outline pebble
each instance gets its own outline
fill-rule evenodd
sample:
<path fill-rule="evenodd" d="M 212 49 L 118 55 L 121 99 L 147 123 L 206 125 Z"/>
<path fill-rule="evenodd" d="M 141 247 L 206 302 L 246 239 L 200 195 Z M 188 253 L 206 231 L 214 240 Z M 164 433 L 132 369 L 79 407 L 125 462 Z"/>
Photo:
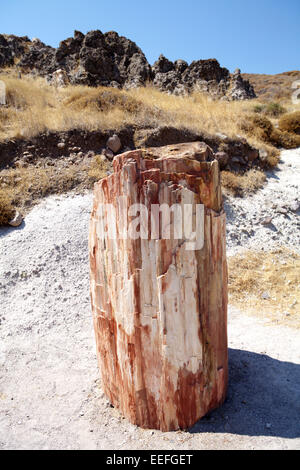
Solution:
<path fill-rule="evenodd" d="M 21 225 L 23 221 L 23 219 L 22 215 L 18 212 L 16 212 L 16 214 L 14 218 L 9 222 L 9 225 L 13 227 L 17 227 Z"/>
<path fill-rule="evenodd" d="M 113 151 L 112 151 L 109 149 L 104 149 L 103 154 L 108 160 L 112 161 L 114 157 L 114 155 Z"/>
<path fill-rule="evenodd" d="M 120 140 L 118 136 L 115 133 L 113 136 L 109 138 L 106 145 L 108 149 L 112 151 L 113 153 L 117 153 L 121 148 L 122 145 Z"/>
<path fill-rule="evenodd" d="M 288 213 L 288 212 L 287 208 L 283 207 L 277 207 L 276 212 L 281 214 L 285 214 L 284 215 Z"/>
<path fill-rule="evenodd" d="M 294 202 L 289 205 L 289 209 L 293 212 L 297 212 L 300 208 L 300 204 L 298 202 Z"/>
<path fill-rule="evenodd" d="M 262 218 L 261 224 L 264 225 L 270 225 L 272 222 L 273 218 L 271 217 L 267 217 L 263 219 Z"/>

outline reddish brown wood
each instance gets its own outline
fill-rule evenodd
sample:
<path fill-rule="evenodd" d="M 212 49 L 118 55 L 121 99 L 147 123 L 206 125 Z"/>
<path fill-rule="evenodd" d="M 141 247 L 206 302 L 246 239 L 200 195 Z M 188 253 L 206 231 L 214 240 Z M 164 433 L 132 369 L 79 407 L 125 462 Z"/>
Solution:
<path fill-rule="evenodd" d="M 99 365 L 101 370 L 103 388 L 111 403 L 115 406 L 133 423 L 145 428 L 152 428 L 167 431 L 190 427 L 199 419 L 222 403 L 225 397 L 227 384 L 227 268 L 225 246 L 225 215 L 223 210 L 218 165 L 216 161 L 208 162 L 200 161 L 207 157 L 207 149 L 196 143 L 157 149 L 131 151 L 116 157 L 114 161 L 114 173 L 95 184 L 93 209 L 91 217 L 89 242 L 91 274 L 91 297 Z M 204 226 L 204 246 L 201 250 L 186 251 L 184 240 L 119 239 L 124 224 L 117 201 L 119 196 L 126 196 L 127 207 L 139 201 L 150 209 L 152 204 L 190 201 L 205 205 Z M 98 210 L 101 203 L 110 203 L 115 207 L 117 240 L 111 240 L 107 235 L 103 240 L 99 235 L 101 221 Z"/>

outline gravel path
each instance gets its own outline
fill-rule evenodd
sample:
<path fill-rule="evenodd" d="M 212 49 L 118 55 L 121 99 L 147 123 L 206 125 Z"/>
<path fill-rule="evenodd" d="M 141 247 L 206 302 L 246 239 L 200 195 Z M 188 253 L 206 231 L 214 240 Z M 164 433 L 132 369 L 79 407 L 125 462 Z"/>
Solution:
<path fill-rule="evenodd" d="M 300 355 L 299 351 L 300 331 L 280 326 L 268 326 L 256 318 L 249 317 L 231 308 L 229 313 L 230 384 L 226 403 L 187 432 L 163 433 L 138 429 L 123 419 L 116 410 L 110 407 L 102 392 L 97 367 L 89 297 L 87 242 L 88 221 L 91 204 L 91 194 L 80 196 L 52 197 L 45 200 L 31 211 L 20 229 L 1 229 L 0 235 L 0 449 L 225 449 L 300 449 Z M 283 162 L 263 190 L 251 198 L 232 201 L 227 200 L 226 207 L 229 217 L 229 247 L 232 252 L 245 240 L 240 224 L 251 226 L 253 219 L 249 212 L 257 217 L 266 213 L 267 200 L 289 204 L 299 201 L 299 188 L 296 172 L 299 168 L 300 154 L 299 150 L 282 153 Z M 273 241 L 274 229 L 259 225 L 257 233 L 246 238 L 248 246 L 267 245 L 277 242 L 293 246 L 299 243 L 297 212 L 289 208 L 287 214 L 275 215 L 274 222 L 278 237 Z M 235 239 L 230 235 L 236 232 L 240 235 Z M 270 208 L 270 214 L 277 213 L 275 209 Z"/>
<path fill-rule="evenodd" d="M 281 160 L 276 171 L 268 172 L 268 182 L 264 187 L 253 195 L 246 198 L 228 198 L 225 202 L 225 208 L 227 215 L 227 243 L 230 254 L 245 248 L 259 249 L 263 248 L 267 249 L 284 245 L 300 252 L 300 148 L 295 150 L 286 150 L 281 153 Z"/>

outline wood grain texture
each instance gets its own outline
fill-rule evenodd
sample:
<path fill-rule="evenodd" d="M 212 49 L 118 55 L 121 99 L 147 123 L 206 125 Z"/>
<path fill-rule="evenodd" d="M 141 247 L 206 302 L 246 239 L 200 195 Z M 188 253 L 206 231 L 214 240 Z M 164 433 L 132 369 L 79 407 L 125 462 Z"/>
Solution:
<path fill-rule="evenodd" d="M 208 162 L 198 161 L 194 146 L 188 151 L 185 143 L 184 156 L 180 157 L 180 146 L 176 146 L 176 156 L 172 157 L 172 152 L 162 152 L 157 159 L 149 157 L 149 151 L 133 151 L 117 156 L 114 161 L 114 173 L 95 184 L 93 208 L 91 216 L 89 242 L 92 307 L 99 365 L 101 370 L 103 388 L 111 403 L 120 409 L 124 416 L 133 423 L 142 427 L 167 431 L 187 428 L 224 401 L 227 387 L 227 269 L 225 245 L 225 215 L 223 210 L 218 165 L 216 161 Z M 186 251 L 185 240 L 169 239 L 122 239 L 122 233 L 130 219 L 127 210 L 133 203 L 143 203 L 150 210 L 153 204 L 204 204 L 204 247 L 200 250 Z M 108 211 L 100 218 L 98 209 L 101 204 L 112 204 L 116 212 L 115 226 L 116 240 L 99 236 L 101 229 L 110 222 L 114 223 Z M 124 196 L 120 205 L 119 196 Z"/>

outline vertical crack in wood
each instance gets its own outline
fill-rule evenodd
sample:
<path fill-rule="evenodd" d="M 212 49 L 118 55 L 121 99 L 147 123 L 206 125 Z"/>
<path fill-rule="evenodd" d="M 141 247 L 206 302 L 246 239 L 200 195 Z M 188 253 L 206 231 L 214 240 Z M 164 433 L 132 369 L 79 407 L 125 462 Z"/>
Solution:
<path fill-rule="evenodd" d="M 89 235 L 91 296 L 98 360 L 101 371 L 103 389 L 112 404 L 117 407 L 133 423 L 145 428 L 159 429 L 165 431 L 187 428 L 224 401 L 228 381 L 227 326 L 227 271 L 225 233 L 225 216 L 222 205 L 219 170 L 217 162 L 202 161 L 201 155 L 208 152 L 202 144 L 193 143 L 164 148 L 128 152 L 116 157 L 114 161 L 114 173 L 95 185 Z M 187 251 L 184 235 L 182 239 L 151 239 L 150 228 L 150 217 L 147 222 L 149 235 L 147 239 L 121 239 L 120 235 L 131 217 L 121 217 L 120 208 L 117 202 L 119 197 L 124 197 L 126 211 L 132 204 L 143 203 L 150 212 L 152 204 L 182 204 L 186 201 L 204 205 L 204 245 L 201 250 Z M 113 221 L 106 212 L 102 221 L 98 210 L 101 204 L 111 204 L 116 212 L 115 228 L 117 239 L 110 239 L 106 232 L 103 238 L 99 236 L 100 228 Z"/>

